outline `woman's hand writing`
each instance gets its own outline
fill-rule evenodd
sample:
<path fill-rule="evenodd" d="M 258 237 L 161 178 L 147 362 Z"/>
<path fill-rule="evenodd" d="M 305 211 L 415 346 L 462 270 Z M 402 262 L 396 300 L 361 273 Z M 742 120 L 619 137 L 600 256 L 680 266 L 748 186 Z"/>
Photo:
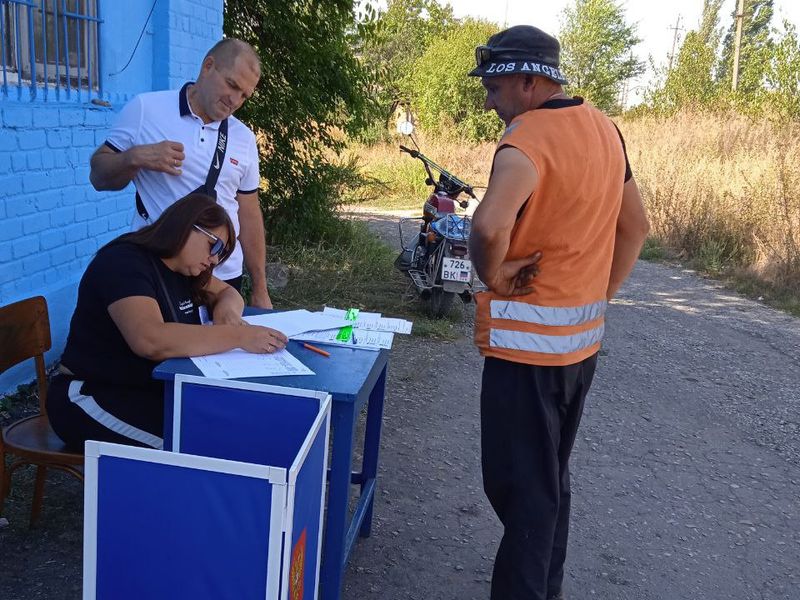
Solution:
<path fill-rule="evenodd" d="M 286 336 L 281 332 L 271 328 L 246 324 L 241 327 L 241 348 L 248 352 L 255 353 L 272 353 L 284 348 L 288 340 Z"/>

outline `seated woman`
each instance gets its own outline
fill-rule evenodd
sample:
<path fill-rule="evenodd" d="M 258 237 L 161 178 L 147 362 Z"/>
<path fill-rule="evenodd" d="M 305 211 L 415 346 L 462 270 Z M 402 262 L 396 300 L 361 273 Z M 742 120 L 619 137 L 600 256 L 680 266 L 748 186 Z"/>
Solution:
<path fill-rule="evenodd" d="M 88 266 L 80 282 L 77 303 L 58 374 L 52 379 L 47 397 L 47 411 L 53 429 L 66 444 L 81 450 L 86 439 L 162 448 L 163 421 L 163 384 L 152 379 L 152 369 L 164 359 L 211 354 L 239 348 L 256 353 L 269 353 L 285 347 L 287 337 L 274 329 L 248 325 L 241 319 L 244 303 L 237 291 L 212 275 L 212 269 L 228 257 L 236 244 L 233 226 L 224 209 L 203 194 L 191 194 L 172 205 L 152 224 L 136 232 L 124 234 L 100 249 Z M 213 314 L 214 325 L 201 325 L 201 306 Z"/>

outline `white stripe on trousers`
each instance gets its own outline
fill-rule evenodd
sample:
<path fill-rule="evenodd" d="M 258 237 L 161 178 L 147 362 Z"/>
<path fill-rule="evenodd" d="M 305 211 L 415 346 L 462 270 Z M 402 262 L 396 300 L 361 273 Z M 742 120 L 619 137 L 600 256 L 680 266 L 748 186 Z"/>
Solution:
<path fill-rule="evenodd" d="M 106 428 L 132 440 L 142 443 L 159 450 L 163 449 L 163 439 L 127 423 L 109 413 L 99 406 L 94 398 L 80 393 L 83 381 L 74 380 L 69 384 L 68 396 L 71 402 L 81 408 L 91 418 Z"/>

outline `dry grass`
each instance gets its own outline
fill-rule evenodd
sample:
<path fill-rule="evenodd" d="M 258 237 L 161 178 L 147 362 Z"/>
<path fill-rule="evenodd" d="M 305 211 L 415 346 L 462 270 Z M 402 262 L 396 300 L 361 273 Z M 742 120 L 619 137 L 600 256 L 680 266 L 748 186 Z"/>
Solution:
<path fill-rule="evenodd" d="M 670 118 L 642 117 L 618 122 L 626 138 L 630 160 L 653 225 L 647 256 L 658 256 L 660 246 L 714 275 L 728 277 L 748 293 L 771 298 L 789 310 L 800 312 L 800 137 L 800 124 L 783 124 L 736 115 L 681 114 Z M 397 145 L 406 141 L 354 148 L 369 175 L 379 182 L 368 191 L 371 207 L 388 209 L 419 208 L 427 192 L 421 163 L 398 151 Z M 486 185 L 494 144 L 469 145 L 461 140 L 420 137 L 418 141 L 424 154 L 473 185 Z"/>
<path fill-rule="evenodd" d="M 413 149 L 415 145 L 406 137 L 397 137 L 395 143 L 381 143 L 370 146 L 356 146 L 351 149 L 361 160 L 366 175 L 373 179 L 374 183 L 366 194 L 369 207 L 394 210 L 411 209 L 421 210 L 424 201 L 431 189 L 425 183 L 426 176 L 422 163 L 398 149 L 401 144 Z M 486 186 L 495 145 L 488 143 L 477 145 L 467 143 L 457 139 L 435 138 L 421 134 L 414 134 L 422 154 L 474 187 Z"/>
<path fill-rule="evenodd" d="M 620 123 L 628 144 L 629 157 L 648 209 L 654 237 L 664 245 L 695 261 L 703 269 L 716 274 L 755 277 L 784 289 L 800 290 L 800 125 L 758 121 L 735 115 L 722 116 L 683 114 L 669 119 L 641 118 Z"/>

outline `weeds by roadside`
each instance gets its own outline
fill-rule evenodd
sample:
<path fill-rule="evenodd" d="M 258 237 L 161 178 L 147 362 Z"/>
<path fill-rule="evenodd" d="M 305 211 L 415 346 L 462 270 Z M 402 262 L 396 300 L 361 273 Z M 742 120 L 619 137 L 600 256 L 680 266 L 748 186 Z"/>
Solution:
<path fill-rule="evenodd" d="M 37 385 L 35 381 L 27 384 L 21 385 L 17 388 L 16 392 L 0 396 L 0 428 L 18 419 L 28 415 L 37 413 L 39 409 L 37 389 Z"/>
<path fill-rule="evenodd" d="M 646 260 L 663 260 L 672 256 L 754 298 L 761 298 L 778 308 L 797 314 L 800 303 L 800 141 L 800 124 L 789 122 L 777 123 L 734 114 L 699 114 L 683 113 L 666 119 L 653 116 L 621 119 L 619 125 L 625 137 L 630 160 L 652 223 L 652 235 L 641 255 Z M 408 139 L 398 139 L 393 142 L 353 147 L 373 181 L 366 205 L 378 209 L 417 209 L 428 192 L 421 164 L 398 150 L 398 143 L 409 144 Z M 486 184 L 494 148 L 494 144 L 468 144 L 461 140 L 418 136 L 418 142 L 424 154 L 474 185 Z"/>
<path fill-rule="evenodd" d="M 364 173 L 370 180 L 368 192 L 362 195 L 370 198 L 365 204 L 377 209 L 390 210 L 419 209 L 432 188 L 425 184 L 426 174 L 421 162 L 400 151 L 399 145 L 415 148 L 409 138 L 399 137 L 390 142 L 382 142 L 370 146 L 354 145 L 351 151 L 360 158 Z M 495 145 L 490 143 L 472 144 L 453 138 L 438 138 L 415 133 L 415 138 L 423 154 L 455 175 L 477 188 L 486 185 Z"/>

